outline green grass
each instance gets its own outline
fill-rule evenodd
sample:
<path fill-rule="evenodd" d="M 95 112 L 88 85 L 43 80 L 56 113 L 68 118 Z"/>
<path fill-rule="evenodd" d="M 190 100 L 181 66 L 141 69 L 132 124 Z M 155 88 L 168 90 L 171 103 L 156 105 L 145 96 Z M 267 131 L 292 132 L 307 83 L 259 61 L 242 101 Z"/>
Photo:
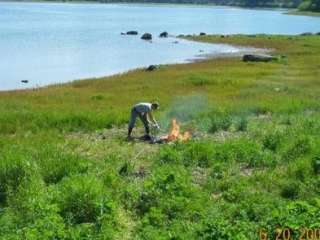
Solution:
<path fill-rule="evenodd" d="M 235 35 L 231 36 L 192 36 L 193 40 L 273 49 L 273 55 L 285 55 L 278 61 L 267 63 L 243 63 L 239 57 L 206 60 L 189 64 L 162 66 L 157 71 L 149 72 L 140 69 L 112 77 L 80 81 L 33 90 L 1 92 L 0 99 L 0 239 L 211 239 L 259 239 L 259 232 L 262 228 L 271 236 L 276 233 L 277 228 L 291 228 L 294 239 L 298 239 L 299 228 L 320 229 L 320 139 L 320 36 L 279 36 L 259 35 L 255 36 Z M 141 142 L 125 142 L 126 126 L 131 105 L 137 102 L 158 100 L 162 106 L 156 116 L 166 131 L 171 117 L 177 117 L 182 124 L 182 129 L 193 131 L 193 141 L 163 145 L 152 145 Z M 133 133 L 138 136 L 142 130 L 141 126 Z"/>

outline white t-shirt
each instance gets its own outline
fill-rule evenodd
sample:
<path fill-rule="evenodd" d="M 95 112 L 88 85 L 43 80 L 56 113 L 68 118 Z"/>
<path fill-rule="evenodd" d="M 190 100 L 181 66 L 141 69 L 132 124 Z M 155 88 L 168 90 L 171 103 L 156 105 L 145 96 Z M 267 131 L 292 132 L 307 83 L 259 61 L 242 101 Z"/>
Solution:
<path fill-rule="evenodd" d="M 150 103 L 139 103 L 135 105 L 134 104 L 134 109 L 139 113 L 144 114 L 152 111 L 152 106 L 151 108 L 152 104 Z"/>

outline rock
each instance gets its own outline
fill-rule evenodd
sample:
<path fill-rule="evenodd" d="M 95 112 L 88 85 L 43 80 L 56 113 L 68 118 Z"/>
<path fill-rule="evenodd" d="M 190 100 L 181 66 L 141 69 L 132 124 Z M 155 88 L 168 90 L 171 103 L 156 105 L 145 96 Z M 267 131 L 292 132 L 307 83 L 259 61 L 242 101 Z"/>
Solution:
<path fill-rule="evenodd" d="M 200 49 L 199 52 L 204 52 L 204 50 Z"/>
<path fill-rule="evenodd" d="M 28 83 L 30 81 L 28 80 L 21 80 L 22 83 Z"/>
<path fill-rule="evenodd" d="M 207 33 L 201 32 L 200 31 L 200 36 L 205 36 L 206 34 Z"/>
<path fill-rule="evenodd" d="M 162 38 L 167 38 L 168 36 L 168 32 L 165 31 L 165 32 L 160 33 L 159 37 Z"/>
<path fill-rule="evenodd" d="M 310 32 L 304 32 L 306 33 L 302 33 L 299 35 L 304 36 L 310 36 L 314 34 Z"/>
<path fill-rule="evenodd" d="M 157 66 L 153 65 L 150 65 L 147 69 L 146 67 L 146 71 L 153 71 L 157 69 Z"/>
<path fill-rule="evenodd" d="M 130 35 L 138 35 L 138 32 L 136 31 L 129 31 L 125 34 Z"/>
<path fill-rule="evenodd" d="M 126 33 L 122 32 L 121 31 L 121 35 L 126 35 Z"/>
<path fill-rule="evenodd" d="M 180 42 L 177 41 L 175 41 L 171 43 L 175 44 L 178 44 Z"/>
<path fill-rule="evenodd" d="M 144 33 L 141 38 L 141 39 L 146 40 L 152 40 L 152 34 L 148 33 Z"/>
<path fill-rule="evenodd" d="M 261 54 L 247 54 L 243 56 L 242 60 L 245 62 L 269 62 L 275 60 L 277 60 L 277 58 L 273 56 L 269 55 Z"/>

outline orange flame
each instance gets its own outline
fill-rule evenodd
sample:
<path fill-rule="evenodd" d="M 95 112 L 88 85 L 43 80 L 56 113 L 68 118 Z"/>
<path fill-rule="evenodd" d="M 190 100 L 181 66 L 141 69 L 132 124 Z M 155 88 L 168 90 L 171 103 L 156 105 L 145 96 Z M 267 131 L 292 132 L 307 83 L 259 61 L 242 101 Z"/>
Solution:
<path fill-rule="evenodd" d="M 180 126 L 177 121 L 176 119 L 172 119 L 171 126 L 171 128 L 169 134 L 163 137 L 163 140 L 170 141 L 177 141 L 175 140 L 184 141 L 188 141 L 191 137 L 191 133 L 189 131 L 185 132 L 182 134 L 180 134 Z"/>

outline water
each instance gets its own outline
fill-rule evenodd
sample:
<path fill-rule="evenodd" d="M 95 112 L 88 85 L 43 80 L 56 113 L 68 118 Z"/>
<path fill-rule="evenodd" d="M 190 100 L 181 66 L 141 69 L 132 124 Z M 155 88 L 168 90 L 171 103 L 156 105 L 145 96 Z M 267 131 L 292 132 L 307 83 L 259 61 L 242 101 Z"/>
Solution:
<path fill-rule="evenodd" d="M 208 54 L 235 53 L 243 50 L 228 45 L 206 44 L 180 40 L 178 44 L 174 44 L 175 38 L 161 39 L 156 36 L 163 31 L 167 31 L 172 35 L 197 33 L 201 32 L 222 34 L 243 33 L 249 34 L 260 33 L 296 34 L 304 32 L 310 32 L 320 31 L 320 18 L 284 15 L 281 10 L 253 10 L 224 7 L 202 6 L 152 5 L 98 4 L 19 3 L 0 3 L 0 90 L 4 90 L 40 86 L 79 79 L 109 75 L 152 64 L 181 63 L 193 58 L 197 58 L 199 54 Z M 119 34 L 130 30 L 137 30 L 141 34 L 148 31 L 154 35 L 153 43 L 141 40 L 139 36 L 123 36 Z M 30 80 L 27 84 L 21 83 L 23 79 Z"/>

